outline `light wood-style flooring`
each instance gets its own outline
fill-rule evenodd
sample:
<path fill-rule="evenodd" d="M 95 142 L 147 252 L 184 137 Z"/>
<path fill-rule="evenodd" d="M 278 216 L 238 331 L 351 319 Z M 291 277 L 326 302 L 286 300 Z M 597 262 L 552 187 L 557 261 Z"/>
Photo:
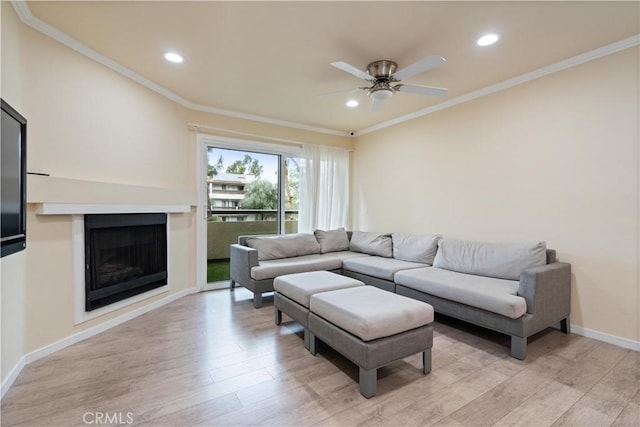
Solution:
<path fill-rule="evenodd" d="M 267 299 L 262 309 L 253 309 L 249 292 L 241 288 L 235 291 L 219 290 L 188 296 L 26 366 L 2 401 L 2 426 L 81 426 L 110 417 L 111 424 L 160 426 L 169 425 L 260 425 L 283 426 L 316 425 L 427 425 L 450 426 L 528 425 L 541 426 L 640 426 L 640 353 L 576 335 L 566 335 L 551 328 L 530 340 L 528 358 L 522 362 L 509 357 L 508 337 L 438 316 L 435 323 L 432 373 L 422 376 L 420 354 L 410 357 L 378 370 L 378 395 L 367 400 L 358 393 L 357 367 L 324 345 L 316 358 L 304 350 L 301 327 L 284 316 L 282 327 L 274 326 L 272 303 Z"/>

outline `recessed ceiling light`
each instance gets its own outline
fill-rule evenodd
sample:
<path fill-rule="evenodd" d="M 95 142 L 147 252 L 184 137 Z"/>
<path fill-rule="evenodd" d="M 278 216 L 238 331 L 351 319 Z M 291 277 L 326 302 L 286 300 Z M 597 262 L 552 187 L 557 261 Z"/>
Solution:
<path fill-rule="evenodd" d="M 348 100 L 345 105 L 348 107 L 353 108 L 357 107 L 359 104 L 360 103 L 356 100 L 352 99 L 350 100 Z"/>
<path fill-rule="evenodd" d="M 496 34 L 488 34 L 479 38 L 476 43 L 480 46 L 488 46 L 494 44 L 499 38 L 500 37 Z"/>
<path fill-rule="evenodd" d="M 183 57 L 180 55 L 176 53 L 172 52 L 169 52 L 164 54 L 165 59 L 171 62 L 176 63 L 182 63 L 183 61 Z"/>

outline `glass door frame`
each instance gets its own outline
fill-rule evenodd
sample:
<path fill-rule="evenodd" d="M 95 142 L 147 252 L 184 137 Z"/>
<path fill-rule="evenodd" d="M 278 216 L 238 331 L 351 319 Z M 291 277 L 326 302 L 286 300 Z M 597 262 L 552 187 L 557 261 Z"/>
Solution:
<path fill-rule="evenodd" d="M 209 147 L 276 155 L 279 155 L 278 188 L 278 203 L 279 209 L 277 229 L 279 234 L 285 234 L 285 213 L 284 180 L 283 176 L 285 157 L 300 156 L 302 152 L 302 145 L 278 144 L 205 134 L 196 134 L 197 148 L 196 163 L 196 186 L 198 193 L 198 203 L 196 217 L 196 287 L 200 291 L 229 288 L 229 281 L 216 282 L 211 284 L 207 283 L 207 218 L 208 196 L 206 179 L 208 160 L 208 151 Z"/>

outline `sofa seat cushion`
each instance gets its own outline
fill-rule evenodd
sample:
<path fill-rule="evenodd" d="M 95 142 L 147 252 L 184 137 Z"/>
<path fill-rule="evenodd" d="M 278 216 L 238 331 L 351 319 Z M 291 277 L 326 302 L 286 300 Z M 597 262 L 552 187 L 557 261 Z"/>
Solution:
<path fill-rule="evenodd" d="M 321 255 L 307 255 L 305 256 L 293 257 L 274 260 L 259 261 L 259 265 L 251 268 L 251 277 L 255 280 L 259 280 L 272 279 L 278 276 L 289 274 L 300 273 L 309 271 L 330 270 L 337 270 L 341 268 L 342 262 L 339 258 L 326 257 Z"/>
<path fill-rule="evenodd" d="M 426 303 L 378 289 L 372 286 L 362 286 L 311 295 L 310 304 L 310 311 L 342 329 L 356 336 L 365 341 L 391 336 L 432 323 L 434 318 L 433 307 Z"/>
<path fill-rule="evenodd" d="M 370 257 L 372 256 L 362 253 L 358 252 L 346 251 L 341 251 L 337 252 L 332 252 L 324 254 L 321 255 L 324 257 L 328 257 L 340 259 L 342 261 L 347 260 L 345 259 L 360 257 L 360 258 L 365 257 Z"/>
<path fill-rule="evenodd" d="M 518 281 L 507 280 L 467 274 L 455 272 L 434 267 L 429 267 L 398 272 L 395 276 L 396 284 L 410 288 L 428 294 L 485 310 L 515 319 L 525 314 L 527 308 L 525 299 L 517 295 L 519 285 Z"/>
<path fill-rule="evenodd" d="M 303 306 L 309 309 L 310 297 L 314 294 L 352 287 L 365 286 L 363 282 L 344 276 L 326 271 L 314 271 L 301 273 L 279 276 L 274 279 L 274 290 Z"/>
<path fill-rule="evenodd" d="M 381 279 L 393 281 L 396 273 L 403 270 L 426 267 L 426 264 L 417 263 L 399 260 L 397 259 L 372 256 L 366 257 L 354 257 L 343 260 L 343 268 L 354 272 L 376 277 Z"/>

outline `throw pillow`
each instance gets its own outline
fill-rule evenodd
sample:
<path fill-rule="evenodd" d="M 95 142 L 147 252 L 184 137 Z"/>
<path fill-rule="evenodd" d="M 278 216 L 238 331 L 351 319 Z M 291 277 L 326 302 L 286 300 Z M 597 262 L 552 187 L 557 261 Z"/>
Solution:
<path fill-rule="evenodd" d="M 438 248 L 438 242 L 442 236 L 438 235 L 420 235 L 397 233 L 392 233 L 393 251 L 393 257 L 400 260 L 427 264 L 432 265 Z"/>
<path fill-rule="evenodd" d="M 390 258 L 393 256 L 393 249 L 391 235 L 371 232 L 353 231 L 349 246 L 349 250 L 368 254 L 378 256 Z"/>
<path fill-rule="evenodd" d="M 491 243 L 467 241 L 443 238 L 438 245 L 438 250 L 434 260 L 433 267 L 465 273 L 511 280 L 519 280 L 521 272 L 526 269 L 546 264 L 546 245 L 545 241 L 535 242 L 503 243 Z"/>
<path fill-rule="evenodd" d="M 286 258 L 320 253 L 320 246 L 313 235 L 300 233 L 300 234 L 269 236 L 262 236 L 250 237 L 246 239 L 246 245 L 258 251 L 258 259 L 261 261 Z"/>
<path fill-rule="evenodd" d="M 341 251 L 345 251 L 349 249 L 349 239 L 345 227 L 333 230 L 315 230 L 314 234 L 320 246 L 320 252 L 324 253 Z"/>

